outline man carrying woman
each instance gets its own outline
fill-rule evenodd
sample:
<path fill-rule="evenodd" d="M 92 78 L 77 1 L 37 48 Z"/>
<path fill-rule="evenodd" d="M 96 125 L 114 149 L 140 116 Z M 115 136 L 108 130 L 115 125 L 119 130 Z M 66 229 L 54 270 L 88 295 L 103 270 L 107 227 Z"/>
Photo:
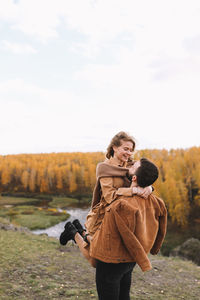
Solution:
<path fill-rule="evenodd" d="M 89 214 L 86 223 L 87 234 L 76 219 L 73 223 L 67 222 L 64 232 L 60 235 L 60 243 L 64 245 L 71 239 L 75 240 L 83 254 L 96 269 L 96 282 L 98 295 L 100 300 L 126 300 L 130 299 L 131 274 L 136 262 L 140 266 L 143 271 L 151 270 L 151 265 L 146 253 L 150 252 L 155 255 L 159 250 L 162 244 L 166 230 L 166 224 L 167 212 L 163 201 L 151 194 L 152 190 L 151 184 L 158 178 L 158 169 L 153 163 L 146 159 L 142 159 L 136 162 L 130 160 L 135 147 L 134 139 L 124 132 L 121 132 L 114 136 L 107 150 L 106 161 L 97 165 L 97 181 L 94 189 L 91 212 Z"/>

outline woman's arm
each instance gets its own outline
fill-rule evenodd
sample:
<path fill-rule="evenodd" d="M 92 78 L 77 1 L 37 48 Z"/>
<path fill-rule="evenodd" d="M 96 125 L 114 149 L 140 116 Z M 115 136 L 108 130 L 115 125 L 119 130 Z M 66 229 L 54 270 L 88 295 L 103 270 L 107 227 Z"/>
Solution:
<path fill-rule="evenodd" d="M 132 187 L 132 191 L 134 195 L 135 194 L 144 198 L 148 198 L 148 196 L 152 193 L 153 189 L 153 188 L 154 187 L 150 186 L 143 188 L 138 186 L 136 187 Z"/>
<path fill-rule="evenodd" d="M 122 195 L 125 196 L 132 196 L 133 194 L 132 187 L 123 187 L 117 188 L 113 186 L 113 178 L 111 177 L 102 177 L 100 180 L 101 189 L 102 191 L 102 195 L 107 203 L 109 204 L 115 200 L 116 200 L 117 197 Z"/>
<path fill-rule="evenodd" d="M 116 200 L 118 196 L 127 196 L 132 197 L 130 196 L 137 195 L 146 198 L 152 193 L 152 186 L 149 186 L 144 188 L 137 186 L 139 187 L 123 187 L 117 188 L 113 186 L 113 177 L 103 177 L 100 179 L 101 191 L 102 189 L 102 194 L 106 202 L 109 204 L 115 200 Z"/>

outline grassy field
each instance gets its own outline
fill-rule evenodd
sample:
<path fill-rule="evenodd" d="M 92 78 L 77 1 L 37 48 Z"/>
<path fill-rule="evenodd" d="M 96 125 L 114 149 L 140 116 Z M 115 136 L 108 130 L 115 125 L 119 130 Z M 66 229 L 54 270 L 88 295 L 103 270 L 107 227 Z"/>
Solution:
<path fill-rule="evenodd" d="M 54 206 L 53 208 L 38 206 L 42 201 L 32 198 L 5 197 L 0 197 L 0 217 L 5 218 L 15 225 L 18 225 L 26 227 L 32 230 L 41 229 L 47 228 L 52 226 L 67 219 L 70 216 L 64 211 L 60 211 Z"/>
<path fill-rule="evenodd" d="M 71 197 L 55 196 L 48 196 L 47 194 L 46 198 L 53 199 L 51 200 L 47 200 L 46 202 L 49 207 L 56 208 L 78 207 L 82 207 L 90 205 L 91 201 L 91 198 L 85 197 L 82 198 L 81 201 L 76 198 Z M 45 203 L 45 199 L 45 195 L 39 195 L 35 197 L 37 198 L 16 197 L 12 196 L 0 196 L 0 206 L 7 205 L 34 205 L 38 206 L 41 202 Z"/>
<path fill-rule="evenodd" d="M 84 300 L 93 299 L 97 299 L 95 284 L 95 271 L 80 254 L 76 245 L 70 242 L 67 246 L 60 246 L 57 239 L 48 237 L 43 235 L 40 236 L 25 232 L 9 231 L 0 230 L 0 299 L 3 300 L 26 300 L 72 299 L 79 299 Z M 200 268 L 191 262 L 181 260 L 177 258 L 171 258 L 160 256 L 151 256 L 153 270 L 149 272 L 143 273 L 137 266 L 134 270 L 132 280 L 131 299 L 145 300 L 148 299 L 156 300 L 161 299 L 168 299 L 172 300 L 181 299 L 199 299 L 200 291 Z"/>
<path fill-rule="evenodd" d="M 75 198 L 65 197 L 53 197 L 53 199 L 49 204 L 50 207 L 59 208 L 76 207 L 84 207 L 90 205 L 91 201 L 91 199 L 89 198 L 83 198 L 81 201 Z"/>
<path fill-rule="evenodd" d="M 168 225 L 167 232 L 162 248 L 162 254 L 168 256 L 172 249 L 184 243 L 184 242 L 192 237 L 200 240 L 200 224 L 196 224 L 194 223 L 189 226 L 185 228 L 181 228 L 174 225 L 169 221 L 168 220 Z"/>
<path fill-rule="evenodd" d="M 8 219 L 13 224 L 29 228 L 30 230 L 43 229 L 53 226 L 58 223 L 66 220 L 69 216 L 66 211 L 60 211 L 68 207 L 83 207 L 87 206 L 89 202 L 89 198 L 85 198 L 80 202 L 77 198 L 63 197 L 52 197 L 52 201 L 45 201 L 44 199 L 16 197 L 2 196 L 0 198 L 0 217 Z"/>

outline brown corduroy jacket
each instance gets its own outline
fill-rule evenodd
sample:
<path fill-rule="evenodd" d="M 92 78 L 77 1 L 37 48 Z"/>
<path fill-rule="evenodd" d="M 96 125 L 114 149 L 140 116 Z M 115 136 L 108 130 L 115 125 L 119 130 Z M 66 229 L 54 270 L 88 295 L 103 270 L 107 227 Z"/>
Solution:
<path fill-rule="evenodd" d="M 166 233 L 167 219 L 167 211 L 163 200 L 152 194 L 147 199 L 137 196 L 127 197 L 121 196 L 107 207 L 102 224 L 101 225 L 96 232 L 90 245 L 90 255 L 95 258 L 108 263 L 136 262 L 144 272 L 151 269 L 151 264 L 147 255 L 150 251 L 151 254 L 157 254 L 159 251 L 163 242 Z"/>
<path fill-rule="evenodd" d="M 113 158 L 108 159 L 104 162 L 98 164 L 96 172 L 97 179 L 93 194 L 92 204 L 91 206 L 91 210 L 88 215 L 85 225 L 87 232 L 91 235 L 93 235 L 101 224 L 105 213 L 106 207 L 112 202 L 116 200 L 120 195 L 127 196 L 132 196 L 132 188 L 130 187 L 131 183 L 129 179 L 127 178 L 128 170 L 125 166 L 121 167 L 118 166 Z"/>

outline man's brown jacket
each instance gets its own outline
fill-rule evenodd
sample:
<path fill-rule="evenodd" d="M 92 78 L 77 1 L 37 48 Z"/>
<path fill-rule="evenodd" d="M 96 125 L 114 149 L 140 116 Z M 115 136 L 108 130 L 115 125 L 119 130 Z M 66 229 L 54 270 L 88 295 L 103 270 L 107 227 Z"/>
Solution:
<path fill-rule="evenodd" d="M 90 247 L 90 255 L 95 258 L 104 262 L 111 263 L 136 262 L 144 272 L 151 269 L 151 264 L 147 255 L 149 253 L 154 254 L 158 253 L 162 244 L 166 233 L 167 219 L 167 211 L 163 200 L 152 194 L 147 199 L 137 196 L 127 197 L 121 196 L 107 207 L 105 215 L 102 224 L 94 235 Z"/>

